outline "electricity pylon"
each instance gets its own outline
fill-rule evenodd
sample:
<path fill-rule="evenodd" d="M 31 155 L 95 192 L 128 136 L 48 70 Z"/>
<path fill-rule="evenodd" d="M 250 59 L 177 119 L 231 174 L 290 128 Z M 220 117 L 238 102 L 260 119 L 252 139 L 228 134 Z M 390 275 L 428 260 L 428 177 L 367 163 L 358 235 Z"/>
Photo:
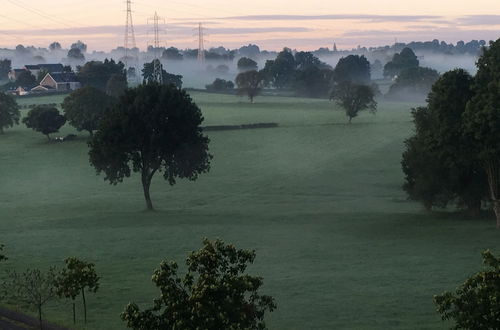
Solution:
<path fill-rule="evenodd" d="M 198 50 L 198 61 L 200 64 L 204 64 L 205 62 L 205 55 L 204 36 L 204 30 L 202 24 L 203 23 L 199 23 L 198 32 L 199 45 Z"/>
<path fill-rule="evenodd" d="M 125 50 L 125 68 L 128 69 L 129 48 L 135 48 L 136 46 L 135 33 L 133 23 L 131 4 L 131 0 L 126 0 L 127 8 L 127 9 L 125 28 L 124 46 Z"/>
<path fill-rule="evenodd" d="M 153 78 L 156 83 L 163 84 L 163 67 L 160 60 L 160 53 L 159 55 L 160 47 L 160 29 L 159 25 L 160 21 L 166 21 L 158 15 L 156 11 L 154 16 L 148 20 L 148 23 L 153 20 L 153 30 L 154 34 L 153 45 L 154 56 L 153 65 L 154 65 L 153 72 Z"/>

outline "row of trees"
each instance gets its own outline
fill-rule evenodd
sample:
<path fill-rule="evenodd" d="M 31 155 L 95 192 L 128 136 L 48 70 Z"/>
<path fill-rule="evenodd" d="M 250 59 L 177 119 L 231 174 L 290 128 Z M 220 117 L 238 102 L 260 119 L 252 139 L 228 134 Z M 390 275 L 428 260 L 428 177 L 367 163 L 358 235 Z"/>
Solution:
<path fill-rule="evenodd" d="M 153 306 L 143 311 L 134 303 L 127 304 L 120 317 L 128 327 L 137 330 L 188 329 L 266 329 L 265 316 L 267 312 L 273 312 L 277 306 L 273 297 L 259 293 L 263 283 L 262 277 L 249 275 L 246 268 L 254 262 L 256 255 L 255 251 L 237 249 L 234 245 L 226 244 L 220 240 L 211 241 L 204 239 L 202 248 L 189 254 L 186 260 L 186 274 L 181 277 L 178 273 L 178 264 L 173 261 L 163 261 L 158 269 L 154 271 L 152 280 L 161 292 L 160 297 L 154 299 Z M 57 298 L 66 298 L 72 301 L 73 322 L 76 323 L 76 312 L 75 303 L 78 296 L 82 296 L 85 324 L 87 320 L 87 308 L 85 293 L 96 293 L 100 286 L 100 278 L 97 274 L 94 264 L 73 257 L 65 260 L 65 267 L 60 271 L 53 267 L 45 272 L 38 269 L 29 269 L 22 273 L 7 270 L 7 279 L 2 285 L 3 298 L 8 302 L 18 304 L 38 311 L 40 329 L 43 329 L 43 306 Z M 0 262 L 7 258 L 0 254 Z M 0 245 L 0 253 L 4 247 Z"/>
<path fill-rule="evenodd" d="M 500 133 L 498 129 L 500 125 L 500 58 L 500 40 L 491 43 L 477 63 L 479 73 L 474 77 L 460 69 L 445 73 L 434 85 L 428 99 L 428 106 L 412 110 L 417 134 L 406 141 L 406 148 L 402 163 L 406 179 L 404 188 L 412 199 L 420 201 L 428 208 L 443 207 L 452 202 L 477 213 L 485 202 L 490 202 L 497 217 L 497 224 L 500 229 L 500 145 Z"/>
<path fill-rule="evenodd" d="M 36 311 L 38 315 L 39 325 L 40 329 L 43 329 L 43 310 L 46 305 L 57 298 L 64 298 L 71 299 L 72 303 L 73 321 L 76 325 L 76 298 L 81 295 L 84 309 L 84 322 L 87 323 L 87 304 L 84 292 L 95 293 L 99 290 L 99 277 L 96 272 L 94 264 L 73 257 L 65 259 L 65 267 L 59 271 L 54 267 L 50 267 L 46 272 L 36 268 L 32 269 L 28 269 L 21 273 L 14 270 L 6 269 L 6 279 L 0 284 L 0 300 L 25 307 Z M 0 255 L 0 262 L 8 260 L 5 256 Z M 4 246 L 0 245 L 0 253 Z"/>

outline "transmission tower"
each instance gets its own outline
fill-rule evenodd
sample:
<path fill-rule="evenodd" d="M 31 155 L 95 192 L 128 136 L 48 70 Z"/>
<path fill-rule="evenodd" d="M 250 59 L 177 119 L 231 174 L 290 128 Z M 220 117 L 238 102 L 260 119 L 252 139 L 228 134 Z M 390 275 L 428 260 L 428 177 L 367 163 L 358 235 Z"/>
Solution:
<path fill-rule="evenodd" d="M 153 23 L 153 31 L 154 35 L 153 44 L 154 57 L 153 64 L 154 65 L 153 72 L 153 78 L 157 83 L 162 84 L 163 82 L 163 67 L 160 60 L 160 53 L 159 55 L 160 47 L 160 21 L 166 21 L 158 15 L 156 11 L 154 16 L 148 20 L 148 25 L 151 20 Z"/>
<path fill-rule="evenodd" d="M 205 62 L 205 55 L 204 36 L 204 30 L 202 24 L 203 23 L 199 23 L 198 32 L 199 45 L 198 50 L 198 59 L 199 63 L 204 64 Z"/>
<path fill-rule="evenodd" d="M 133 23 L 131 4 L 131 0 L 126 0 L 127 9 L 125 29 L 124 45 L 125 51 L 125 65 L 126 69 L 128 69 L 128 65 L 129 49 L 131 48 L 135 48 L 136 46 L 135 33 Z"/>

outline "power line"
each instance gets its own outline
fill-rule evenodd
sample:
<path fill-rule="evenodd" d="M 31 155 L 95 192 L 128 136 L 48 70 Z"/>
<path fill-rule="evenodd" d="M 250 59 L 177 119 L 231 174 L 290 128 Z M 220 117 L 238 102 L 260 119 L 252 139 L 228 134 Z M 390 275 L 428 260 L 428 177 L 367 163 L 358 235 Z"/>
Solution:
<path fill-rule="evenodd" d="M 39 10 L 34 9 L 27 6 L 18 1 L 17 2 L 13 0 L 6 0 L 8 1 L 16 6 L 17 6 L 35 14 L 46 19 L 56 23 L 64 25 L 71 28 L 75 27 L 66 23 L 61 20 L 52 18 L 52 17 L 45 13 Z"/>
<path fill-rule="evenodd" d="M 129 48 L 136 48 L 136 43 L 134 27 L 133 22 L 131 4 L 131 0 L 126 0 L 127 10 L 125 28 L 125 35 L 124 39 L 125 55 L 125 66 L 127 70 L 128 68 L 128 62 Z"/>

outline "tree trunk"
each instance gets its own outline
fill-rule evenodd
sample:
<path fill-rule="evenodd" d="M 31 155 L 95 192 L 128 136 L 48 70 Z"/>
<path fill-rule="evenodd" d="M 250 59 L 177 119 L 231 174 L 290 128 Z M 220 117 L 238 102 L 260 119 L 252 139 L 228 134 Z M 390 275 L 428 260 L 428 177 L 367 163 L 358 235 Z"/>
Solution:
<path fill-rule="evenodd" d="M 86 302 L 84 288 L 82 288 L 82 294 L 84 309 L 84 322 L 86 325 L 87 321 L 87 315 Z"/>
<path fill-rule="evenodd" d="M 142 177 L 142 182 L 145 200 L 146 200 L 147 209 L 150 211 L 154 211 L 154 209 L 151 198 L 150 193 L 151 177 L 148 171 L 143 170 Z"/>
<path fill-rule="evenodd" d="M 497 224 L 497 229 L 500 229 L 500 200 L 497 199 L 493 201 L 493 208 L 495 212 Z"/>
<path fill-rule="evenodd" d="M 500 229 L 500 189 L 499 162 L 495 159 L 485 162 L 485 168 L 488 179 L 488 182 L 490 190 L 491 198 L 496 217 L 497 229 Z"/>
<path fill-rule="evenodd" d="M 51 141 L 50 135 L 48 134 L 46 134 L 46 136 L 48 139 L 48 141 Z"/>
<path fill-rule="evenodd" d="M 43 330 L 42 312 L 42 307 L 40 303 L 38 306 L 39 322 L 40 330 Z"/>
<path fill-rule="evenodd" d="M 75 301 L 74 298 L 72 302 L 73 314 L 73 321 L 75 325 L 76 323 L 76 318 L 75 305 Z"/>
<path fill-rule="evenodd" d="M 352 122 L 352 118 L 354 117 L 349 116 L 349 124 L 353 123 Z"/>

